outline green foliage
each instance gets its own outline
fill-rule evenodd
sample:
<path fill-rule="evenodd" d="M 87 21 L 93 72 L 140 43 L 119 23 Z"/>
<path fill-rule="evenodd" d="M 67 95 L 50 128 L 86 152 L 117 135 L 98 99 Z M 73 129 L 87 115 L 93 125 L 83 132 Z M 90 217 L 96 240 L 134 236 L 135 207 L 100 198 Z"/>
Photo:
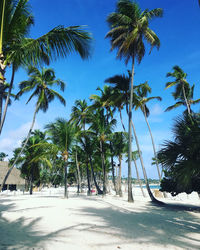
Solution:
<path fill-rule="evenodd" d="M 48 109 L 50 101 L 51 103 L 56 97 L 64 106 L 65 104 L 65 100 L 59 93 L 52 89 L 52 85 L 53 86 L 57 85 L 61 89 L 59 90 L 64 91 L 65 83 L 59 79 L 56 79 L 54 70 L 52 69 L 48 69 L 42 68 L 41 73 L 37 68 L 33 67 L 29 67 L 28 70 L 29 79 L 25 81 L 20 82 L 19 85 L 20 90 L 16 96 L 17 98 L 21 96 L 23 94 L 27 92 L 33 91 L 27 102 L 28 103 L 32 98 L 36 96 L 37 98 L 37 104 L 38 110 L 43 110 L 41 111 L 46 112 Z"/>
<path fill-rule="evenodd" d="M 151 48 L 155 47 L 160 48 L 160 42 L 154 31 L 149 28 L 149 22 L 155 17 L 162 17 L 163 11 L 158 8 L 150 11 L 148 10 L 142 11 L 137 3 L 130 0 L 118 0 L 116 8 L 116 12 L 112 13 L 108 16 L 107 21 L 110 27 L 110 31 L 107 33 L 106 38 L 111 38 L 111 50 L 117 48 L 118 50 L 117 54 L 117 58 L 121 59 L 124 58 L 126 63 L 128 63 L 130 59 L 136 58 L 139 63 L 140 63 L 145 53 L 145 48 L 144 39 L 150 44 Z"/>
<path fill-rule="evenodd" d="M 200 118 L 199 114 L 194 114 L 191 116 L 184 113 L 184 116 L 176 119 L 174 127 L 173 126 L 174 141 L 167 141 L 163 144 L 163 148 L 158 152 L 158 157 L 159 161 L 162 165 L 165 170 L 165 177 L 161 183 L 161 187 L 162 191 L 170 191 L 174 195 L 175 195 L 181 192 L 185 192 L 189 193 L 193 191 L 200 191 L 196 189 L 200 186 L 200 123 Z"/>
<path fill-rule="evenodd" d="M 8 155 L 6 153 L 2 152 L 0 152 L 0 161 L 4 161 L 4 160 Z"/>

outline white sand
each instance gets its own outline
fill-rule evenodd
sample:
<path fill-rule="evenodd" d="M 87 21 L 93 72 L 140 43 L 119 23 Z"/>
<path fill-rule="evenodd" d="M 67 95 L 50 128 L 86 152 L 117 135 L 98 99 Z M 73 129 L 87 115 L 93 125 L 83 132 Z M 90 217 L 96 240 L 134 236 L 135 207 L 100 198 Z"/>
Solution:
<path fill-rule="evenodd" d="M 62 196 L 63 189 L 51 189 L 32 195 L 13 193 L 4 193 L 0 195 L 0 249 L 48 249 L 57 250 L 61 249 L 72 250 L 88 250 L 92 249 L 101 250 L 108 250 L 121 249 L 125 250 L 140 249 L 200 249 L 200 212 L 194 211 L 188 211 L 154 206 L 150 203 L 148 198 L 143 198 L 139 193 L 138 189 L 134 189 L 135 199 L 135 203 L 128 203 L 125 197 L 121 198 L 110 195 L 103 198 L 95 196 L 88 197 L 84 194 L 77 196 L 72 188 L 68 199 L 64 199 Z M 190 196 L 184 195 L 185 202 L 179 195 L 179 203 L 200 204 L 199 199 L 195 193 Z M 164 201 L 169 203 L 169 198 Z"/>

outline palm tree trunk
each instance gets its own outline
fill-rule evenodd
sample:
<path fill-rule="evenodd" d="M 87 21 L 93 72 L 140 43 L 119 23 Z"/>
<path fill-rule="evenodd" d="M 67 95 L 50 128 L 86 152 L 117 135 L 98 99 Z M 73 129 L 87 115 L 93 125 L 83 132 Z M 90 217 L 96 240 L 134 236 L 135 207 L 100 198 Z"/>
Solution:
<path fill-rule="evenodd" d="M 12 75 L 9 88 L 8 94 L 6 98 L 5 106 L 4 107 L 3 115 L 4 116 L 0 117 L 0 135 L 2 131 L 2 130 L 5 120 L 7 112 L 8 105 L 11 93 L 13 86 L 15 72 L 14 67 L 13 65 L 12 70 Z"/>
<path fill-rule="evenodd" d="M 122 157 L 120 155 L 119 157 L 119 177 L 118 175 L 119 179 L 118 177 L 119 186 L 118 184 L 119 190 L 119 196 L 122 197 L 122 193 L 121 182 L 121 169 L 122 171 L 121 166 Z"/>
<path fill-rule="evenodd" d="M 65 175 L 64 180 L 65 178 L 64 183 L 65 181 L 64 186 L 65 184 L 64 189 L 65 187 L 64 192 L 64 198 L 67 198 L 68 200 L 68 190 L 67 175 L 67 171 L 68 163 L 66 160 L 65 165 L 65 169 L 64 167 L 65 171 Z"/>
<path fill-rule="evenodd" d="M 4 98 L 0 97 L 0 121 L 1 123 L 2 115 L 3 103 L 3 99 Z"/>
<path fill-rule="evenodd" d="M 0 189 L 0 193 L 2 190 L 2 188 L 5 184 L 7 180 L 7 179 L 9 176 L 16 163 L 20 156 L 23 152 L 26 146 L 31 134 L 33 128 L 35 123 L 36 115 L 39 109 L 40 104 L 37 104 L 33 117 L 32 123 L 26 139 L 22 147 L 20 152 L 17 156 L 15 160 L 10 168 L 7 173 L 3 180 L 2 185 Z"/>
<path fill-rule="evenodd" d="M 89 196 L 91 193 L 90 183 L 90 179 L 89 170 L 88 162 L 87 160 L 86 165 L 87 176 L 88 188 L 87 195 Z"/>
<path fill-rule="evenodd" d="M 110 140 L 110 144 L 111 158 L 111 162 L 112 174 L 112 178 L 114 189 L 115 193 L 116 191 L 116 187 L 115 172 L 114 167 L 113 154 L 113 150 L 112 143 Z"/>
<path fill-rule="evenodd" d="M 191 113 L 190 107 L 188 103 L 185 91 L 184 85 L 182 83 L 182 88 L 185 101 L 187 108 L 189 116 Z"/>
<path fill-rule="evenodd" d="M 3 0 L 2 12 L 1 23 L 0 39 L 0 56 L 2 56 L 3 52 L 3 34 L 4 22 L 5 8 L 5 4 L 6 0 Z"/>
<path fill-rule="evenodd" d="M 153 193 L 151 191 L 148 180 L 145 167 L 144 166 L 143 159 L 141 153 L 139 144 L 138 139 L 136 133 L 135 127 L 133 121 L 132 123 L 133 131 L 137 147 L 137 148 L 139 155 L 140 160 L 142 168 L 145 181 L 147 190 L 150 197 L 152 201 L 153 202 L 158 204 L 162 204 L 162 202 L 157 200 L 153 195 Z"/>
<path fill-rule="evenodd" d="M 102 160 L 102 164 L 103 178 L 103 194 L 105 195 L 107 191 L 106 186 L 106 171 L 105 167 L 104 154 L 103 144 L 101 140 L 100 142 L 101 156 Z"/>
<path fill-rule="evenodd" d="M 132 177 L 131 170 L 132 152 L 132 130 L 131 126 L 132 116 L 132 112 L 133 94 L 133 90 L 134 72 L 134 60 L 135 58 L 133 56 L 132 65 L 132 73 L 131 78 L 130 95 L 129 111 L 128 115 L 129 119 L 128 128 L 128 202 L 133 202 L 132 187 Z"/>
<path fill-rule="evenodd" d="M 95 186 L 97 190 L 98 195 L 99 194 L 103 194 L 103 191 L 100 189 L 98 183 L 97 185 L 96 177 L 94 173 L 94 170 L 92 160 L 90 155 L 89 159 L 92 173 L 94 181 Z"/>
<path fill-rule="evenodd" d="M 77 193 L 80 193 L 80 182 L 81 184 L 80 177 L 80 171 L 78 159 L 77 154 L 77 149 L 76 152 L 76 159 L 77 173 L 77 183 L 78 181 L 77 185 L 78 183 L 78 188 Z"/>
<path fill-rule="evenodd" d="M 119 109 L 120 117 L 121 122 L 124 132 L 125 130 L 125 126 L 124 126 L 121 112 L 121 109 Z"/>
<path fill-rule="evenodd" d="M 31 165 L 31 173 L 30 186 L 30 195 L 32 195 L 33 191 L 33 168 Z"/>
<path fill-rule="evenodd" d="M 149 123 L 147 118 L 145 108 L 143 108 L 143 111 L 146 123 L 147 124 L 150 135 L 153 148 L 154 154 L 155 159 L 158 173 L 159 179 L 161 182 L 161 175 L 157 159 L 156 148 L 155 150 L 155 145 L 153 137 Z"/>
<path fill-rule="evenodd" d="M 139 175 L 137 164 L 136 160 L 134 159 L 133 159 L 136 171 L 137 178 L 141 191 L 143 195 L 144 198 L 145 196 L 145 195 L 142 185 Z"/>

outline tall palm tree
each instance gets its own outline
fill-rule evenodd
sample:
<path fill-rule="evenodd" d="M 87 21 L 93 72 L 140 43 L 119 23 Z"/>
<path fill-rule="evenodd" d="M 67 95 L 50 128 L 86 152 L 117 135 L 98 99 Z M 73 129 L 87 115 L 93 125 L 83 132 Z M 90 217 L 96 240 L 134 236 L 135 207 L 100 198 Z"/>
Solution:
<path fill-rule="evenodd" d="M 51 69 L 47 69 L 43 68 L 41 72 L 36 68 L 31 66 L 28 70 L 29 79 L 26 81 L 24 81 L 19 84 L 20 90 L 16 96 L 17 98 L 23 94 L 30 91 L 33 91 L 27 102 L 28 103 L 33 97 L 37 97 L 37 100 L 35 109 L 31 126 L 28 133 L 25 141 L 18 156 L 19 157 L 25 148 L 30 136 L 35 123 L 36 115 L 40 109 L 45 113 L 49 107 L 49 103 L 53 101 L 56 97 L 63 105 L 65 105 L 65 101 L 63 97 L 57 92 L 51 88 L 55 85 L 59 86 L 62 92 L 63 90 L 64 92 L 65 83 L 62 81 L 56 78 L 54 71 Z M 4 185 L 8 177 L 15 165 L 18 159 L 17 157 L 8 171 L 3 181 L 3 185 Z"/>
<path fill-rule="evenodd" d="M 114 106 L 117 107 L 118 110 L 120 114 L 120 118 L 122 126 L 125 132 L 125 128 L 122 117 L 122 113 L 121 112 L 124 106 L 125 105 L 127 113 L 128 115 L 128 110 L 129 92 L 129 88 L 131 77 L 130 78 L 130 73 L 128 70 L 128 76 L 124 75 L 116 75 L 112 77 L 106 79 L 105 82 L 110 84 L 114 85 L 113 90 L 114 90 L 111 96 L 109 97 L 112 101 Z"/>
<path fill-rule="evenodd" d="M 112 132 L 112 131 L 116 125 L 116 120 L 114 119 L 108 122 L 107 119 L 107 118 L 104 114 L 102 109 L 98 109 L 91 117 L 91 125 L 89 129 L 95 133 L 99 144 L 99 150 L 101 154 L 102 165 L 103 177 L 103 192 L 105 195 L 107 191 L 106 182 L 107 177 L 106 164 L 105 154 L 106 152 L 106 142 L 109 141 L 109 137 Z"/>
<path fill-rule="evenodd" d="M 195 85 L 191 85 L 193 86 L 191 88 L 190 85 L 187 85 L 187 87 L 185 87 L 185 92 L 187 99 L 187 103 L 188 105 L 187 107 L 184 96 L 178 91 L 180 90 L 175 90 L 172 94 L 175 100 L 179 100 L 176 103 L 168 107 L 165 111 L 170 111 L 178 107 L 182 106 L 186 106 L 186 108 L 185 112 L 188 112 L 188 107 L 189 107 L 190 112 L 192 112 L 191 107 L 191 105 L 194 105 L 199 103 L 200 101 L 200 99 L 198 99 L 194 100 L 193 97 L 194 93 L 194 89 Z"/>
<path fill-rule="evenodd" d="M 176 86 L 176 89 L 173 95 L 175 99 L 175 100 L 179 98 L 182 102 L 184 99 L 185 104 L 187 108 L 188 114 L 191 114 L 191 110 L 187 95 L 190 89 L 190 86 L 186 79 L 187 75 L 179 66 L 175 65 L 173 68 L 173 72 L 171 72 L 167 73 L 167 77 L 171 77 L 175 78 L 174 81 L 168 82 L 166 84 L 166 88 L 169 88 L 173 86 Z M 183 103 L 178 102 L 173 106 L 170 107 L 166 110 L 168 111 L 172 109 L 181 105 Z"/>
<path fill-rule="evenodd" d="M 80 127 L 80 132 L 82 129 L 83 133 L 83 138 L 82 138 L 85 142 L 86 143 L 85 133 L 86 129 L 86 124 L 89 122 L 90 112 L 89 108 L 87 104 L 86 100 L 76 100 L 75 103 L 76 104 L 72 107 L 71 120 L 75 125 Z M 89 175 L 88 160 L 88 156 L 86 156 L 86 162 L 87 174 L 88 186 L 88 190 L 87 194 L 90 195 L 90 186 Z M 79 183 L 80 181 L 80 173 L 79 164 L 77 164 L 77 168 Z M 79 133 L 77 135 L 77 141 L 79 141 L 80 137 L 80 133 Z M 76 150 L 76 163 L 78 163 L 78 159 L 77 152 Z"/>
<path fill-rule="evenodd" d="M 87 122 L 88 124 L 88 119 L 90 115 L 89 116 L 89 111 L 88 106 L 86 100 L 80 100 L 80 99 L 75 101 L 75 105 L 72 107 L 71 120 L 73 122 L 77 125 L 81 126 L 83 130 L 85 130 L 85 126 Z"/>
<path fill-rule="evenodd" d="M 62 156 L 65 163 L 64 165 L 65 173 L 65 188 L 64 197 L 67 198 L 68 198 L 67 184 L 67 171 L 69 154 L 75 140 L 75 137 L 76 129 L 73 124 L 66 120 L 61 118 L 57 118 L 55 122 L 50 123 L 45 126 L 45 130 L 46 129 L 49 136 L 54 145 L 56 145 L 58 148 L 58 153 Z"/>
<path fill-rule="evenodd" d="M 5 83 L 5 77 L 7 66 L 12 65 L 12 73 L 10 83 L 9 93 L 11 93 L 13 85 L 15 73 L 19 67 L 31 64 L 36 65 L 42 63 L 50 64 L 49 62 L 58 58 L 66 57 L 70 53 L 75 52 L 80 55 L 82 59 L 86 59 L 90 54 L 90 47 L 91 35 L 83 29 L 83 26 L 71 26 L 69 27 L 57 26 L 47 33 L 35 39 L 29 37 L 29 31 L 34 22 L 34 18 L 30 10 L 29 0 L 3 0 L 0 4 L 0 89 Z M 5 118 L 9 96 L 8 96 L 4 108 L 4 115 L 0 123 L 0 133 L 1 133 Z M 0 94 L 0 100 L 2 97 Z"/>
<path fill-rule="evenodd" d="M 113 118 L 113 114 L 115 111 L 115 107 L 113 104 L 113 99 L 111 98 L 114 94 L 114 90 L 110 86 L 104 85 L 103 89 L 102 89 L 99 87 L 96 89 L 101 92 L 101 95 L 98 95 L 94 94 L 90 96 L 90 100 L 93 100 L 93 104 L 90 106 L 92 110 L 99 109 L 97 108 L 101 109 L 102 115 L 104 115 L 104 109 L 106 112 L 106 121 L 108 125 L 109 123 L 109 119 L 111 119 Z M 113 147 L 111 139 L 109 142 L 110 146 L 110 157 L 112 172 L 112 179 L 115 191 L 116 191 L 116 184 L 114 172 L 114 166 L 113 151 Z"/>
<path fill-rule="evenodd" d="M 147 106 L 147 103 L 152 100 L 156 100 L 161 101 L 162 99 L 162 98 L 158 96 L 152 97 L 147 97 L 147 94 L 150 93 L 151 93 L 151 89 L 147 82 L 143 83 L 145 84 L 140 84 L 137 89 L 137 96 L 138 98 L 136 103 L 135 104 L 135 109 L 136 111 L 139 107 L 140 108 L 143 114 L 149 131 L 151 139 L 154 155 L 156 163 L 158 174 L 158 176 L 161 182 L 161 175 L 158 163 L 156 154 L 156 150 L 154 141 L 150 126 L 148 121 L 148 117 L 150 113 L 150 112 Z"/>
<path fill-rule="evenodd" d="M 126 64 L 131 60 L 132 63 L 131 76 L 130 97 L 129 102 L 129 143 L 128 166 L 128 201 L 132 203 L 133 199 L 131 189 L 131 159 L 132 153 L 131 144 L 132 130 L 131 126 L 132 118 L 133 87 L 135 67 L 135 62 L 136 60 L 140 63 L 145 54 L 145 50 L 144 39 L 151 45 L 151 51 L 155 47 L 159 48 L 160 44 L 159 38 L 157 36 L 149 27 L 149 22 L 155 17 L 161 17 L 163 13 L 162 9 L 158 8 L 150 11 L 146 9 L 147 10 L 142 11 L 137 3 L 130 0 L 119 0 L 117 3 L 116 12 L 110 14 L 107 19 L 111 29 L 107 34 L 106 37 L 111 39 L 111 50 L 117 48 L 117 58 L 121 59 L 124 58 Z"/>
<path fill-rule="evenodd" d="M 118 168 L 119 166 L 118 187 L 118 192 L 120 197 L 122 197 L 121 179 L 122 165 L 123 154 L 127 153 L 127 146 L 128 138 L 128 134 L 124 132 L 116 132 L 112 134 L 112 138 L 113 146 L 114 155 L 118 157 L 118 163 L 119 161 Z"/>

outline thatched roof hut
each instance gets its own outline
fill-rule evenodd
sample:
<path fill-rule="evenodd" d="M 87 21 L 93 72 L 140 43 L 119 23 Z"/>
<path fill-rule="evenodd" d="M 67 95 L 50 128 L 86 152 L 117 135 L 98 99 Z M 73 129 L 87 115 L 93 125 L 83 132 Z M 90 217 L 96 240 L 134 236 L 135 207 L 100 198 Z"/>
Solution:
<path fill-rule="evenodd" d="M 25 185 L 25 181 L 24 179 L 20 177 L 20 171 L 18 169 L 14 168 L 10 174 L 6 182 L 7 185 Z M 6 174 L 9 168 L 8 166 L 8 162 L 2 161 L 0 161 L 0 185 L 1 185 Z"/>

